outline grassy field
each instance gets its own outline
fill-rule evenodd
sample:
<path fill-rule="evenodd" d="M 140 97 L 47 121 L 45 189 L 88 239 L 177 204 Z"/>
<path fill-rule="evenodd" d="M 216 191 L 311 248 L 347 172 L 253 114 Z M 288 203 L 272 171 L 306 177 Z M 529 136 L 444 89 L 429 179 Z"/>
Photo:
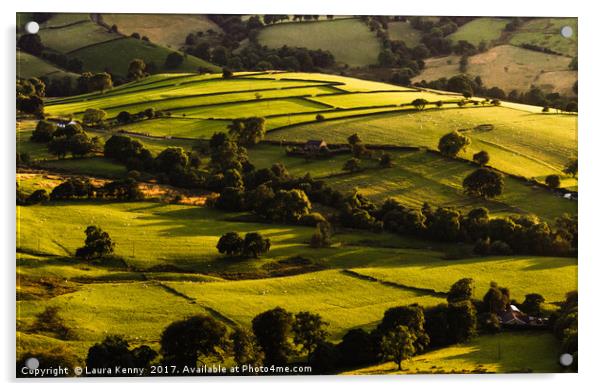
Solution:
<path fill-rule="evenodd" d="M 285 45 L 292 47 L 305 47 L 309 49 L 320 49 L 330 51 L 334 56 L 336 61 L 354 67 L 376 64 L 379 51 L 379 43 L 374 33 L 370 31 L 367 25 L 358 19 L 338 19 L 340 20 L 309 22 L 287 23 L 270 26 L 260 30 L 258 40 L 261 44 L 269 47 L 278 48 Z M 353 41 L 353 45 L 348 44 Z"/>
<path fill-rule="evenodd" d="M 422 112 L 404 112 L 338 120 L 295 127 L 269 133 L 268 138 L 277 140 L 283 138 L 304 141 L 310 133 L 312 138 L 321 138 L 329 142 L 346 142 L 346 138 L 356 132 L 365 143 L 380 144 L 415 145 L 436 148 L 440 137 L 451 130 L 471 129 L 481 124 L 494 124 L 494 130 L 485 132 L 475 131 L 465 132 L 473 141 L 463 156 L 471 158 L 472 154 L 483 149 L 488 151 L 491 157 L 491 165 L 505 172 L 531 177 L 540 178 L 549 174 L 558 174 L 566 162 L 574 155 L 577 145 L 577 117 L 573 115 L 537 114 L 506 107 L 468 107 L 460 109 L 426 110 Z"/>
<path fill-rule="evenodd" d="M 61 79 L 68 77 L 74 80 L 80 75 L 66 71 L 57 67 L 56 66 L 41 59 L 21 51 L 17 51 L 17 66 L 16 64 L 17 75 L 22 78 L 42 77 L 43 76 L 53 79 Z"/>
<path fill-rule="evenodd" d="M 428 306 L 442 302 L 441 298 L 428 295 L 421 295 L 411 291 L 382 285 L 348 276 L 334 270 L 296 276 L 257 280 L 222 282 L 203 284 L 183 282 L 170 282 L 166 284 L 187 296 L 193 298 L 198 302 L 210 307 L 237 323 L 249 326 L 253 317 L 257 314 L 278 306 L 285 308 L 289 311 L 296 312 L 307 310 L 321 314 L 329 324 L 327 329 L 335 340 L 340 338 L 345 331 L 355 327 L 373 327 L 382 317 L 385 310 L 394 306 L 411 304 L 417 302 Z"/>
<path fill-rule="evenodd" d="M 509 22 L 509 20 L 494 18 L 477 18 L 463 25 L 455 32 L 448 36 L 448 38 L 455 42 L 462 40 L 464 40 L 478 47 L 481 41 L 485 41 L 487 43 L 499 39 L 505 27 Z"/>
<path fill-rule="evenodd" d="M 543 295 L 547 302 L 559 302 L 564 300 L 566 292 L 577 289 L 577 260 L 570 258 L 526 257 L 515 256 L 511 257 L 474 258 L 462 260 L 436 260 L 432 262 L 408 262 L 396 267 L 368 268 L 352 269 L 356 272 L 382 280 L 420 288 L 430 288 L 445 293 L 455 281 L 465 277 L 473 278 L 475 282 L 475 296 L 481 298 L 486 294 L 490 281 L 495 281 L 501 286 L 506 286 L 510 289 L 511 297 L 521 303 L 525 295 L 531 293 L 539 293 Z"/>
<path fill-rule="evenodd" d="M 478 337 L 467 343 L 435 350 L 402 362 L 402 371 L 398 372 L 396 364 L 390 362 L 356 370 L 344 373 L 348 375 L 359 375 L 378 374 L 382 375 L 428 373 L 481 373 L 488 372 L 517 373 L 530 372 L 541 373 L 560 372 L 561 368 L 558 363 L 559 346 L 557 341 L 552 334 L 539 332 L 519 333 L 514 332 L 495 335 L 487 335 Z"/>
<path fill-rule="evenodd" d="M 521 25 L 515 33 L 511 36 L 510 43 L 514 45 L 520 45 L 526 43 L 548 48 L 562 54 L 569 56 L 577 56 L 578 27 L 577 18 L 536 18 Z M 567 38 L 560 34 L 561 29 L 566 26 L 572 27 L 573 36 Z"/>
<path fill-rule="evenodd" d="M 214 71 L 218 70 L 217 66 L 212 65 L 201 59 L 188 55 L 186 55 L 182 64 L 176 69 L 168 69 L 164 66 L 166 58 L 173 51 L 156 44 L 147 42 L 133 38 L 123 38 L 88 47 L 84 47 L 71 53 L 71 55 L 82 60 L 85 69 L 97 72 L 101 72 L 108 68 L 113 72 L 120 75 L 126 75 L 129 64 L 133 59 L 139 58 L 144 60 L 146 64 L 154 63 L 161 72 L 192 72 L 196 71 L 201 67 Z"/>
<path fill-rule="evenodd" d="M 141 58 L 148 64 L 153 62 L 159 71 L 174 72 L 196 71 L 201 67 L 214 71 L 219 71 L 219 68 L 201 59 L 191 56 L 186 56 L 182 65 L 177 69 L 166 69 L 164 65 L 167 56 L 172 50 L 152 42 L 147 42 L 117 33 L 113 32 L 91 20 L 88 14 L 69 14 L 57 13 L 42 25 L 38 34 L 46 48 L 55 52 L 66 54 L 70 57 L 80 59 L 83 63 L 83 69 L 87 71 L 102 72 L 108 69 L 113 73 L 122 76 L 126 76 L 129 63 L 133 58 Z M 158 32 L 168 36 L 167 29 L 163 28 Z M 188 33 L 178 29 L 177 33 L 186 35 Z"/>
<path fill-rule="evenodd" d="M 147 36 L 151 41 L 171 48 L 178 49 L 183 46 L 187 35 L 192 32 L 204 32 L 211 30 L 220 33 L 222 29 L 214 23 L 210 21 L 206 15 L 180 14 L 120 14 L 102 14 L 103 21 L 109 25 L 117 25 L 119 31 L 124 34 L 129 35 L 136 32 L 143 36 Z"/>
<path fill-rule="evenodd" d="M 103 27 L 89 20 L 76 23 L 62 25 L 61 21 L 59 26 L 54 26 L 51 28 L 42 28 L 38 33 L 44 46 L 57 52 L 64 53 L 68 53 L 87 46 L 121 38 L 121 35 L 110 32 Z"/>
<path fill-rule="evenodd" d="M 509 45 L 500 45 L 492 48 L 485 52 L 469 57 L 467 73 L 474 76 L 480 76 L 487 87 L 497 86 L 508 92 L 514 89 L 521 91 L 527 91 L 533 85 L 539 86 L 547 92 L 559 92 L 572 95 L 572 86 L 577 79 L 577 71 L 568 71 L 568 66 L 571 60 L 569 57 L 543 53 Z M 412 79 L 415 82 L 436 80 L 442 77 L 449 78 L 460 73 L 459 68 L 460 57 L 456 55 L 427 59 L 424 71 Z M 549 73 L 553 73 L 557 77 L 551 78 L 545 76 Z"/>
<path fill-rule="evenodd" d="M 389 39 L 393 41 L 402 41 L 410 48 L 418 46 L 420 42 L 422 35 L 420 31 L 413 28 L 411 26 L 408 22 L 389 22 L 388 25 L 387 31 L 389 35 Z"/>

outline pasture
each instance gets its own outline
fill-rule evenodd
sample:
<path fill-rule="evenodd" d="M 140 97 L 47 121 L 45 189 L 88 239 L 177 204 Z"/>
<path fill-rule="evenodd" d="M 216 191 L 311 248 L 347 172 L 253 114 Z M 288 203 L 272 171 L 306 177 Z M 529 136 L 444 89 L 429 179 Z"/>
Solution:
<path fill-rule="evenodd" d="M 577 56 L 578 27 L 577 18 L 536 18 L 523 24 L 511 35 L 510 43 L 514 45 L 529 44 L 535 45 L 553 50 L 567 56 Z M 573 32 L 572 37 L 565 37 L 560 34 L 561 29 L 566 26 L 571 27 Z"/>
<path fill-rule="evenodd" d="M 483 53 L 468 57 L 468 64 L 467 73 L 474 76 L 481 76 L 484 85 L 491 87 L 496 86 L 503 89 L 507 93 L 514 89 L 521 91 L 528 91 L 532 85 L 539 86 L 547 92 L 558 92 L 572 94 L 570 89 L 577 79 L 577 71 L 569 71 L 570 57 L 544 53 L 509 45 L 502 45 L 494 47 Z M 450 78 L 460 73 L 459 68 L 460 57 L 456 55 L 426 59 L 426 65 L 423 71 L 411 80 L 415 82 L 436 80 L 442 77 Z M 559 80 L 547 77 L 548 72 L 556 75 Z"/>
<path fill-rule="evenodd" d="M 330 51 L 334 56 L 336 62 L 349 65 L 351 67 L 366 66 L 372 64 L 376 64 L 380 45 L 375 33 L 371 32 L 367 25 L 358 19 L 351 18 L 347 19 L 339 19 L 328 21 L 285 23 L 274 25 L 261 29 L 257 40 L 263 45 L 274 48 L 279 48 L 285 45 L 292 47 L 304 47 L 310 49 L 320 49 Z M 353 45 L 348 44 L 353 41 Z"/>
<path fill-rule="evenodd" d="M 488 335 L 480 336 L 469 342 L 435 350 L 414 357 L 402 363 L 402 371 L 398 372 L 396 364 L 390 362 L 343 373 L 349 375 L 359 375 L 378 374 L 382 375 L 432 373 L 440 374 L 451 373 L 543 373 L 559 372 L 562 370 L 557 359 L 560 349 L 558 342 L 551 334 L 539 332 L 516 332 L 494 335 Z"/>
<path fill-rule="evenodd" d="M 474 153 L 484 149 L 488 151 L 491 157 L 491 165 L 505 172 L 540 179 L 550 174 L 560 174 L 560 170 L 575 153 L 577 146 L 577 116 L 568 114 L 551 114 L 534 113 L 507 107 L 467 107 L 461 108 L 432 109 L 383 114 L 310 124 L 269 132 L 268 139 L 278 140 L 284 138 L 289 141 L 304 141 L 310 133 L 312 138 L 323 139 L 328 142 L 345 143 L 348 136 L 356 132 L 366 144 L 392 144 L 408 146 L 421 146 L 436 149 L 439 138 L 452 130 L 473 129 L 481 124 L 492 124 L 495 128 L 490 131 L 469 130 L 466 134 L 472 141 L 463 157 L 470 159 Z"/>
<path fill-rule="evenodd" d="M 211 30 L 220 33 L 222 29 L 214 23 L 205 15 L 181 14 L 121 14 L 102 14 L 102 18 L 105 23 L 109 25 L 116 25 L 121 33 L 128 35 L 133 33 L 137 33 L 141 36 L 147 36 L 151 41 L 174 49 L 178 49 L 184 45 L 186 37 L 190 32 L 204 32 Z"/>
<path fill-rule="evenodd" d="M 399 21 L 397 22 L 389 22 L 387 30 L 390 40 L 395 41 L 402 41 L 410 48 L 418 46 L 422 37 L 422 32 L 413 28 L 408 22 Z"/>
<path fill-rule="evenodd" d="M 52 64 L 42 59 L 21 51 L 17 51 L 16 59 L 17 59 L 16 67 L 18 75 L 23 78 L 29 78 L 46 76 L 51 79 L 61 79 L 68 77 L 75 80 L 79 75 L 59 68 Z"/>
<path fill-rule="evenodd" d="M 509 22 L 509 20 L 496 18 L 477 18 L 459 27 L 457 31 L 449 35 L 448 38 L 455 42 L 462 40 L 466 41 L 472 44 L 476 47 L 483 41 L 489 44 L 490 43 L 499 39 L 505 27 Z"/>

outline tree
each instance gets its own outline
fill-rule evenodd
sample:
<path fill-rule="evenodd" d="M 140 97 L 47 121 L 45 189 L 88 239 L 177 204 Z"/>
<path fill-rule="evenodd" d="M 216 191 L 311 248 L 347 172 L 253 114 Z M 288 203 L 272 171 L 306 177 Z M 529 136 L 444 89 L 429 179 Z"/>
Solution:
<path fill-rule="evenodd" d="M 252 232 L 246 234 L 244 239 L 242 253 L 243 256 L 248 257 L 252 256 L 255 258 L 259 258 L 263 254 L 268 252 L 271 246 L 271 242 L 269 238 L 264 238 L 260 233 Z"/>
<path fill-rule="evenodd" d="M 578 161 L 575 157 L 575 159 L 571 159 L 566 165 L 563 170 L 563 174 L 564 173 L 573 177 L 574 177 L 578 175 Z"/>
<path fill-rule="evenodd" d="M 222 78 L 227 79 L 229 79 L 233 77 L 233 73 L 230 69 L 226 68 L 223 68 L 222 77 Z"/>
<path fill-rule="evenodd" d="M 251 146 L 256 144 L 264 138 L 266 132 L 265 125 L 265 118 L 261 117 L 252 117 L 244 119 L 236 119 L 228 126 L 230 135 L 236 139 L 241 145 L 247 146 Z"/>
<path fill-rule="evenodd" d="M 30 196 L 28 196 L 25 202 L 28 205 L 33 205 L 43 203 L 49 201 L 49 196 L 46 190 L 44 189 L 38 189 L 33 192 Z"/>
<path fill-rule="evenodd" d="M 93 125 L 98 123 L 102 121 L 107 115 L 106 111 L 99 109 L 91 108 L 87 108 L 89 109 L 86 109 L 83 115 L 82 122 L 85 124 L 89 125 Z"/>
<path fill-rule="evenodd" d="M 197 315 L 184 320 L 176 321 L 172 323 L 162 332 L 160 340 L 161 348 L 161 353 L 166 364 L 175 365 L 180 367 L 187 366 L 196 367 L 198 362 L 201 357 L 213 357 L 222 360 L 222 352 L 227 348 L 227 329 L 225 325 L 212 317 L 203 315 Z"/>
<path fill-rule="evenodd" d="M 330 246 L 331 242 L 331 229 L 330 224 L 326 221 L 321 221 L 316 224 L 316 231 L 310 239 L 310 246 L 316 248 L 326 247 Z"/>
<path fill-rule="evenodd" d="M 115 243 L 111 239 L 108 233 L 105 232 L 97 226 L 88 226 L 85 231 L 86 238 L 84 247 L 81 247 L 76 250 L 76 256 L 86 259 L 90 259 L 99 258 L 114 252 Z"/>
<path fill-rule="evenodd" d="M 146 69 L 146 65 L 143 59 L 134 59 L 129 63 L 127 77 L 130 80 L 136 81 L 141 79 L 147 76 Z"/>
<path fill-rule="evenodd" d="M 381 348 L 383 356 L 387 358 L 391 358 L 398 366 L 398 370 L 402 370 L 401 365 L 402 361 L 412 356 L 415 352 L 414 344 L 416 341 L 416 335 L 413 334 L 407 326 L 399 325 L 384 335 L 381 341 Z"/>
<path fill-rule="evenodd" d="M 99 149 L 100 147 L 100 142 L 98 136 L 92 139 L 88 137 L 86 133 L 80 133 L 73 136 L 67 140 L 68 149 L 71 153 L 73 157 L 82 157 Z"/>
<path fill-rule="evenodd" d="M 455 303 L 463 301 L 468 301 L 472 299 L 474 292 L 474 280 L 471 278 L 463 278 L 454 283 L 451 287 L 448 293 L 447 298 L 448 303 Z"/>
<path fill-rule="evenodd" d="M 89 92 L 95 91 L 99 91 L 104 92 L 104 91 L 112 88 L 113 84 L 111 75 L 105 72 L 101 72 L 103 73 L 98 73 L 90 76 L 86 80 L 87 87 Z"/>
<path fill-rule="evenodd" d="M 82 127 L 79 123 L 75 122 L 71 122 L 61 127 L 58 127 L 55 131 L 53 135 L 55 138 L 58 137 L 63 137 L 70 138 L 77 134 L 81 134 L 85 132 L 84 131 Z"/>
<path fill-rule="evenodd" d="M 56 124 L 52 122 L 44 120 L 40 120 L 37 124 L 35 129 L 32 133 L 31 138 L 30 136 L 31 141 L 36 142 L 45 143 L 51 141 L 54 133 L 56 129 Z"/>
<path fill-rule="evenodd" d="M 341 360 L 344 365 L 351 367 L 363 366 L 375 362 L 377 359 L 377 353 L 375 347 L 375 342 L 372 336 L 364 330 L 360 328 L 350 329 L 343 337 L 342 340 L 338 346 L 341 356 Z"/>
<path fill-rule="evenodd" d="M 385 311 L 383 318 L 377 327 L 375 332 L 381 337 L 394 330 L 401 325 L 406 326 L 416 337 L 415 341 L 413 342 L 415 350 L 418 353 L 423 351 L 428 345 L 430 341 L 429 337 L 424 328 L 425 322 L 424 311 L 422 307 L 416 304 L 406 306 L 392 307 Z"/>
<path fill-rule="evenodd" d="M 185 152 L 182 147 L 168 147 L 159 154 L 155 160 L 157 169 L 162 172 L 169 173 L 179 168 L 186 168 L 188 164 L 188 156 Z"/>
<path fill-rule="evenodd" d="M 118 123 L 121 124 L 127 124 L 132 122 L 133 121 L 133 117 L 132 114 L 127 111 L 122 111 L 118 113 L 118 114 L 115 118 Z"/>
<path fill-rule="evenodd" d="M 16 101 L 16 109 L 24 113 L 32 114 L 40 118 L 44 118 L 44 103 L 43 99 L 36 95 L 26 96 L 18 93 Z"/>
<path fill-rule="evenodd" d="M 557 175 L 549 175 L 545 178 L 545 182 L 547 186 L 553 189 L 555 189 L 559 187 L 560 185 L 560 177 Z"/>
<path fill-rule="evenodd" d="M 439 151 L 445 156 L 452 157 L 457 156 L 460 151 L 464 151 L 470 143 L 470 139 L 457 131 L 453 131 L 447 134 L 446 134 L 440 138 L 438 146 Z"/>
<path fill-rule="evenodd" d="M 507 288 L 500 288 L 496 282 L 493 281 L 490 283 L 490 287 L 483 299 L 483 304 L 486 309 L 490 312 L 496 314 L 504 311 L 510 302 L 509 291 Z"/>
<path fill-rule="evenodd" d="M 521 309 L 526 313 L 532 316 L 541 316 L 541 305 L 546 301 L 542 295 L 536 293 L 526 294 L 524 300 L 521 305 Z"/>
<path fill-rule="evenodd" d="M 229 232 L 221 236 L 216 247 L 220 253 L 224 253 L 229 256 L 241 254 L 242 252 L 244 240 L 237 232 Z"/>
<path fill-rule="evenodd" d="M 119 336 L 113 335 L 108 335 L 103 341 L 92 346 L 88 351 L 86 359 L 86 365 L 91 368 L 111 368 L 120 367 L 131 368 L 135 367 L 142 368 L 147 368 L 152 360 L 157 357 L 157 353 L 149 347 L 145 345 L 132 349 L 129 348 L 129 344 L 126 340 Z"/>
<path fill-rule="evenodd" d="M 428 103 L 428 101 L 424 99 L 420 98 L 414 99 L 411 103 L 416 109 L 421 111 L 422 110 L 425 108 Z"/>
<path fill-rule="evenodd" d="M 273 365 L 286 365 L 289 357 L 293 350 L 290 340 L 292 332 L 292 327 L 294 319 L 294 315 L 279 307 L 269 310 L 258 315 L 253 319 L 252 324 L 253 331 L 265 355 L 264 365 L 268 366 Z"/>
<path fill-rule="evenodd" d="M 379 166 L 383 168 L 389 168 L 393 166 L 392 158 L 390 154 L 389 153 L 385 153 L 380 157 L 379 162 Z"/>
<path fill-rule="evenodd" d="M 347 138 L 348 143 L 352 146 L 363 143 L 360 137 L 357 133 L 355 133 L 353 134 Z"/>
<path fill-rule="evenodd" d="M 302 351 L 306 352 L 309 358 L 312 354 L 320 342 L 323 342 L 328 334 L 324 328 L 329 324 L 323 321 L 320 315 L 307 312 L 300 312 L 295 315 L 295 320 L 292 327 L 294 335 L 294 343 L 301 346 Z"/>
<path fill-rule="evenodd" d="M 463 182 L 463 186 L 467 194 L 487 198 L 493 198 L 502 194 L 504 186 L 504 180 L 502 174 L 487 168 L 479 168 L 465 178 Z"/>
<path fill-rule="evenodd" d="M 167 55 L 165 62 L 165 68 L 170 69 L 175 69 L 181 66 L 184 60 L 184 56 L 181 54 L 177 52 L 171 52 L 171 53 Z"/>
<path fill-rule="evenodd" d="M 347 160 L 343 166 L 343 171 L 354 172 L 358 171 L 361 169 L 360 164 L 360 160 L 356 158 L 352 158 L 348 160 Z"/>
<path fill-rule="evenodd" d="M 490 160 L 490 157 L 487 151 L 481 150 L 483 151 L 478 152 L 473 155 L 473 161 L 481 166 L 484 166 L 488 164 Z"/>
<path fill-rule="evenodd" d="M 255 335 L 243 328 L 236 328 L 231 336 L 232 342 L 232 349 L 235 361 L 238 366 L 248 365 L 253 366 L 258 366 L 263 364 L 264 355 L 260 347 L 257 342 Z"/>
<path fill-rule="evenodd" d="M 465 342 L 476 334 L 477 319 L 476 315 L 476 311 L 471 301 L 467 300 L 459 302 L 451 303 L 448 306 L 448 313 L 449 343 L 458 343 Z"/>
<path fill-rule="evenodd" d="M 69 151 L 70 144 L 69 140 L 65 135 L 60 137 L 55 137 L 49 142 L 47 146 L 48 150 L 51 154 L 56 155 L 60 159 L 65 157 Z"/>
<path fill-rule="evenodd" d="M 54 188 L 49 196 L 53 200 L 69 199 L 79 197 L 86 197 L 90 195 L 92 187 L 88 179 L 72 178 L 74 177 L 68 179 L 64 182 Z"/>
<path fill-rule="evenodd" d="M 269 208 L 269 217 L 273 220 L 287 222 L 296 222 L 304 215 L 308 214 L 311 209 L 311 203 L 305 192 L 299 189 L 294 189 L 290 190 L 280 190 L 276 192 Z"/>
<path fill-rule="evenodd" d="M 40 56 L 44 48 L 39 34 L 24 34 L 19 37 L 17 45 L 22 50 L 35 56 Z"/>

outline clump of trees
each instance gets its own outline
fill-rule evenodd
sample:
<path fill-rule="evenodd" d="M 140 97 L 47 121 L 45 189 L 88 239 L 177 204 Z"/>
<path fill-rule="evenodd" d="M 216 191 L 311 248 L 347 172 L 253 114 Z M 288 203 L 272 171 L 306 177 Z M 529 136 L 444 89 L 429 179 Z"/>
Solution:
<path fill-rule="evenodd" d="M 478 165 L 483 166 L 487 165 L 489 163 L 490 159 L 489 153 L 487 151 L 481 150 L 483 151 L 478 152 L 473 155 L 473 161 L 478 164 Z"/>
<path fill-rule="evenodd" d="M 265 118 L 261 117 L 249 117 L 251 118 L 235 119 L 228 127 L 230 136 L 241 145 L 246 146 L 251 146 L 255 145 L 262 140 L 266 133 L 265 124 Z"/>
<path fill-rule="evenodd" d="M 442 136 L 439 141 L 438 149 L 444 156 L 453 157 L 457 156 L 460 152 L 465 150 L 470 143 L 470 138 L 464 135 L 457 131 L 453 131 Z"/>
<path fill-rule="evenodd" d="M 18 78 L 16 84 L 16 107 L 18 111 L 26 114 L 30 114 L 40 118 L 44 118 L 44 103 L 43 98 L 46 92 L 46 87 L 44 82 L 37 78 L 26 79 Z"/>
<path fill-rule="evenodd" d="M 69 152 L 74 157 L 82 157 L 100 151 L 100 139 L 97 137 L 90 138 L 80 125 L 74 121 L 67 124 L 58 124 L 48 121 L 40 120 L 37 125 L 31 136 L 31 141 L 41 143 L 46 143 L 49 152 L 55 155 L 59 158 L 64 158 Z"/>
<path fill-rule="evenodd" d="M 496 106 L 501 104 L 500 100 L 505 100 L 520 103 L 543 107 L 545 112 L 549 112 L 550 108 L 556 109 L 557 111 L 576 112 L 578 109 L 578 100 L 576 96 L 564 96 L 558 93 L 546 93 L 538 87 L 532 86 L 527 92 L 520 92 L 517 90 L 506 91 L 496 86 L 488 87 L 483 84 L 482 79 L 478 76 L 472 78 L 465 74 L 461 74 L 448 78 L 442 78 L 428 82 L 424 80 L 414 85 L 421 87 L 455 92 L 469 96 L 482 96 L 490 99 L 490 103 Z"/>
<path fill-rule="evenodd" d="M 504 186 L 504 180 L 502 174 L 491 169 L 485 168 L 479 168 L 467 176 L 463 181 L 463 186 L 466 193 L 470 195 L 486 198 L 493 198 L 502 194 Z"/>
<path fill-rule="evenodd" d="M 135 348 L 130 348 L 130 344 L 123 337 L 114 335 L 108 335 L 102 342 L 94 344 L 88 351 L 86 358 L 86 365 L 90 368 L 144 368 L 149 369 L 151 362 L 159 355 L 153 349 L 146 345 L 142 345 Z M 100 374 L 97 376 L 120 376 L 115 371 L 110 374 Z"/>
<path fill-rule="evenodd" d="M 261 233 L 253 232 L 247 233 L 243 239 L 237 232 L 228 232 L 220 237 L 216 247 L 220 253 L 230 256 L 241 256 L 247 258 L 258 258 L 262 255 L 268 252 L 271 246 L 271 242 L 269 238 L 264 238 Z"/>
<path fill-rule="evenodd" d="M 83 258 L 87 260 L 100 258 L 113 253 L 115 245 L 109 234 L 97 226 L 88 226 L 85 231 L 86 237 L 84 246 L 77 249 L 76 252 L 76 257 Z"/>

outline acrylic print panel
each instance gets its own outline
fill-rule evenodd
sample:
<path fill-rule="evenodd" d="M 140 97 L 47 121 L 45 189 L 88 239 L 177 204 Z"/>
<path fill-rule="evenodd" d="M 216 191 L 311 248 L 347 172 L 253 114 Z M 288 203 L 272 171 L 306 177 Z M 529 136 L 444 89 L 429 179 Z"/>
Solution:
<path fill-rule="evenodd" d="M 577 18 L 504 17 L 41 13 L 17 13 L 17 293 L 17 377 L 264 375 L 571 372 L 577 371 Z"/>

